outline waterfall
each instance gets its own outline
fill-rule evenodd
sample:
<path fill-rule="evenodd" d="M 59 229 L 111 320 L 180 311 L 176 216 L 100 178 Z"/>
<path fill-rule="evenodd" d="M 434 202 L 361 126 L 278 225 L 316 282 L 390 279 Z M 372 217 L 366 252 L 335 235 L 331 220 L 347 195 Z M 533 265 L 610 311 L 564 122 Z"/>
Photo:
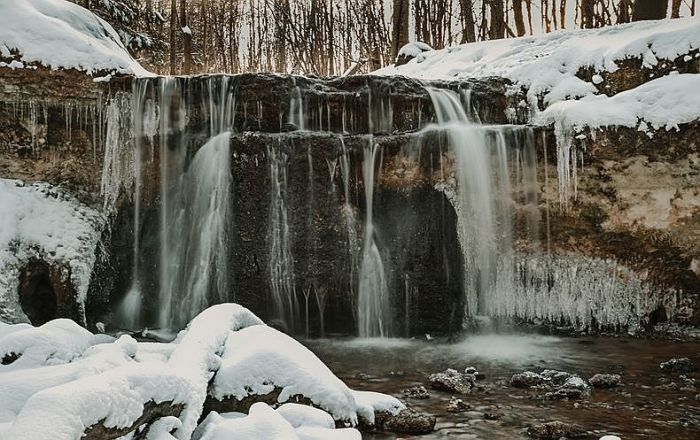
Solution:
<path fill-rule="evenodd" d="M 160 325 L 166 328 L 181 328 L 194 316 L 209 305 L 227 300 L 228 294 L 228 236 L 227 232 L 230 215 L 231 180 L 230 167 L 230 132 L 225 132 L 212 138 L 198 150 L 185 173 L 180 176 L 176 185 L 171 192 L 170 202 L 165 213 L 166 229 L 169 240 L 168 251 L 163 257 L 162 273 L 167 274 L 161 287 L 161 307 Z"/>
<path fill-rule="evenodd" d="M 270 176 L 270 215 L 268 229 L 269 255 L 268 265 L 270 288 L 273 304 L 274 318 L 285 323 L 289 330 L 294 330 L 298 314 L 298 304 L 296 298 L 294 271 L 294 262 L 291 249 L 291 235 L 288 218 L 287 187 L 288 189 L 287 162 L 288 158 L 282 144 L 278 142 L 267 146 Z"/>
<path fill-rule="evenodd" d="M 359 275 L 358 296 L 358 329 L 360 337 L 386 337 L 392 335 L 392 317 L 388 283 L 384 262 L 377 241 L 377 233 L 373 219 L 373 207 L 375 175 L 376 171 L 375 166 L 377 154 L 381 149 L 374 142 L 373 136 L 369 136 L 367 144 L 364 149 L 363 172 L 366 208 L 362 258 Z"/>
<path fill-rule="evenodd" d="M 134 178 L 133 201 L 134 206 L 133 237 L 132 251 L 133 257 L 131 279 L 131 285 L 118 310 L 118 319 L 125 328 L 136 329 L 141 325 L 141 315 L 143 299 L 139 276 L 141 203 L 143 156 L 143 138 L 150 120 L 145 114 L 146 96 L 149 82 L 144 81 L 135 81 L 132 87 L 132 100 L 131 104 L 133 117 L 132 121 L 133 133 L 133 170 Z"/>

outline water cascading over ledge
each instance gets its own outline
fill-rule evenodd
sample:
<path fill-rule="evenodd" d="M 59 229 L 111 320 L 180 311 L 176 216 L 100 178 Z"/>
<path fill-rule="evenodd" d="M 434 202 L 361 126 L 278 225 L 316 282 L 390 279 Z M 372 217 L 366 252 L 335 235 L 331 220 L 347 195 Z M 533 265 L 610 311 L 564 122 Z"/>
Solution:
<path fill-rule="evenodd" d="M 354 333 L 364 336 L 379 336 L 453 332 L 482 316 L 569 324 L 580 328 L 632 326 L 662 303 L 669 312 L 674 307 L 625 269 L 597 259 L 550 254 L 550 197 L 538 197 L 543 182 L 557 178 L 548 174 L 543 137 L 531 127 L 491 124 L 504 121 L 485 111 L 484 97 L 464 86 L 436 84 L 432 100 L 423 85 L 415 82 L 367 78 L 327 81 L 285 77 L 243 75 L 138 80 L 134 89 L 144 101 L 131 107 L 144 109 L 144 124 L 153 130 L 131 146 L 141 144 L 140 187 L 131 195 L 138 200 L 133 231 L 138 232 L 138 285 L 143 293 L 143 324 L 177 327 L 177 322 L 203 304 L 234 299 L 297 334 Z M 176 222 L 183 221 L 199 232 L 206 216 L 218 219 L 226 234 L 209 234 L 203 258 L 174 257 L 199 246 L 198 237 Z M 233 134 L 218 136 L 207 167 L 196 166 L 212 136 L 229 129 Z M 194 303 L 187 301 L 187 279 L 202 281 Z M 215 170 L 229 169 L 230 187 L 214 179 Z M 184 314 L 174 320 L 168 306 L 194 304 L 177 308 Z M 195 210 L 197 203 L 209 198 L 218 200 Z M 606 303 L 619 305 L 613 312 L 603 312 Z M 179 198 L 180 191 L 197 195 Z M 113 295 L 121 298 L 126 290 Z"/>

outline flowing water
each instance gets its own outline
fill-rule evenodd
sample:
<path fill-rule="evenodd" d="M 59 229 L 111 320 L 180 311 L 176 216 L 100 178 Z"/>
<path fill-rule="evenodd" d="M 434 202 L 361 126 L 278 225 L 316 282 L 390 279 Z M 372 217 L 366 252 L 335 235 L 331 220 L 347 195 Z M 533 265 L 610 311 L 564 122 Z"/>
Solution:
<path fill-rule="evenodd" d="M 376 159 L 381 150 L 370 135 L 364 150 L 363 173 L 366 206 L 362 257 L 359 274 L 358 295 L 358 331 L 360 337 L 386 337 L 392 335 L 392 314 L 389 289 L 384 260 L 378 245 L 377 234 L 373 218 L 374 202 L 374 193 L 376 173 Z"/>
<path fill-rule="evenodd" d="M 624 439 L 658 439 L 697 440 L 700 420 L 700 402 L 696 399 L 698 374 L 692 374 L 686 379 L 678 375 L 661 374 L 658 364 L 674 357 L 686 356 L 700 363 L 700 342 L 675 342 L 603 337 L 565 338 L 537 335 L 507 335 L 487 334 L 469 336 L 455 343 L 398 339 L 311 340 L 304 343 L 313 351 L 351 388 L 389 393 L 401 399 L 414 408 L 437 417 L 436 431 L 427 435 L 417 436 L 386 434 L 364 434 L 365 440 L 418 439 L 452 439 L 511 440 L 531 438 L 524 433 L 529 425 L 556 420 L 580 425 L 590 432 L 583 439 L 596 440 L 606 434 L 615 434 Z M 611 390 L 592 390 L 591 395 L 580 401 L 543 400 L 544 391 L 513 388 L 508 385 L 512 374 L 527 370 L 556 369 L 576 374 L 586 379 L 597 373 L 613 373 L 622 375 L 622 386 Z M 464 413 L 450 413 L 446 409 L 452 395 L 429 389 L 427 375 L 450 368 L 462 370 L 473 365 L 485 377 L 470 394 L 457 396 L 472 407 Z M 424 384 L 432 396 L 424 400 L 404 398 L 402 389 Z M 486 420 L 485 413 L 494 413 L 498 420 Z"/>

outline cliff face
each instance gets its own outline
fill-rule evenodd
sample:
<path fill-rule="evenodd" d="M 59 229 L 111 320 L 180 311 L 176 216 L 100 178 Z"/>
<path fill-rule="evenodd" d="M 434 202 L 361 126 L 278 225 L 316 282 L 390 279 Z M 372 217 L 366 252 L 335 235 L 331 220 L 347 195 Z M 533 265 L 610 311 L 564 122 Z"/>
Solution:
<path fill-rule="evenodd" d="M 154 322 L 160 306 L 158 301 L 163 200 L 163 161 L 180 156 L 182 171 L 211 134 L 214 119 L 234 127 L 230 143 L 232 185 L 227 278 L 231 290 L 227 296 L 267 318 L 276 318 L 271 293 L 280 266 L 292 274 L 289 288 L 298 307 L 294 330 L 312 333 L 353 333 L 356 328 L 357 303 L 367 212 L 365 165 L 367 148 L 378 148 L 373 189 L 373 224 L 386 275 L 395 335 L 453 332 L 470 321 L 467 260 L 461 225 L 470 221 L 456 200 L 458 165 L 447 134 L 442 130 L 417 131 L 437 119 L 425 85 L 411 79 L 362 77 L 329 80 L 267 75 L 173 79 L 176 92 L 164 105 L 161 79 L 146 80 L 141 89 L 127 78 L 104 84 L 88 81 L 76 71 L 3 71 L 0 81 L 0 175 L 4 178 L 47 182 L 68 187 L 87 204 L 108 211 L 111 221 L 105 225 L 85 306 L 88 324 L 107 321 L 133 283 L 134 229 L 139 233 L 138 268 L 147 321 Z M 507 208 L 513 215 L 512 249 L 516 252 L 512 310 L 505 310 L 505 297 L 479 305 L 494 316 L 599 329 L 632 325 L 632 316 L 650 325 L 669 319 L 682 323 L 700 324 L 699 152 L 697 122 L 657 132 L 651 138 L 635 129 L 610 127 L 586 131 L 574 141 L 580 154 L 575 191 L 566 210 L 560 206 L 556 140 L 551 128 L 495 127 L 484 135 L 485 142 L 506 146 L 511 186 Z M 495 78 L 458 84 L 436 82 L 428 85 L 457 90 L 476 120 L 493 124 L 527 120 L 520 103 L 525 93 Z M 636 302 L 632 312 L 619 310 L 614 320 L 599 314 L 606 302 Z M 131 116 L 139 99 L 145 120 L 137 143 Z M 166 114 L 187 116 L 164 129 L 161 118 Z M 550 296 L 558 292 L 568 297 L 555 305 Z M 141 148 L 136 178 L 134 146 Z M 138 186 L 138 222 L 133 218 Z M 591 309 L 576 309 L 586 302 L 594 303 Z"/>

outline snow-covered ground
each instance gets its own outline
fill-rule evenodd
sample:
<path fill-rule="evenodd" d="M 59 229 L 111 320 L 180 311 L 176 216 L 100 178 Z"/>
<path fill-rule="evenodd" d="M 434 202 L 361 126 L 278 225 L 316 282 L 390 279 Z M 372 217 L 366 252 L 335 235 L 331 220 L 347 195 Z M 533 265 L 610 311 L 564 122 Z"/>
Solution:
<path fill-rule="evenodd" d="M 360 433 L 353 428 L 335 429 L 336 421 L 357 425 L 358 419 L 372 424 L 376 410 L 395 414 L 405 408 L 397 399 L 383 394 L 350 390 L 311 352 L 293 339 L 267 326 L 248 310 L 236 304 L 221 304 L 209 308 L 193 319 L 172 343 L 141 343 L 126 334 L 116 339 L 106 335 L 94 335 L 69 320 L 54 320 L 38 328 L 22 325 L 0 327 L 0 359 L 17 358 L 0 368 L 0 439 L 66 440 L 78 438 L 90 427 L 99 423 L 109 428 L 122 429 L 133 426 L 149 403 L 183 405 L 177 417 L 163 417 L 154 423 L 146 438 L 163 440 L 168 439 L 265 439 L 360 439 Z M 206 396 L 239 398 L 267 394 L 276 387 L 283 389 L 277 399 L 279 406 L 276 410 L 263 403 L 253 405 L 248 414 L 212 412 L 198 425 Z M 294 396 L 305 396 L 321 409 L 286 402 Z M 216 385 L 215 394 L 210 388 L 210 382 Z"/>
<path fill-rule="evenodd" d="M 34 258 L 43 260 L 55 265 L 61 269 L 65 278 L 76 290 L 78 303 L 82 304 L 85 300 L 95 259 L 95 251 L 105 224 L 104 215 L 57 188 L 41 183 L 30 185 L 14 180 L 0 179 L 0 255 L 0 312 L 0 319 L 6 322 L 13 322 L 26 320 L 19 304 L 17 295 L 19 274 L 22 265 Z"/>
<path fill-rule="evenodd" d="M 596 74 L 590 82 L 575 76 L 583 68 L 592 68 L 597 72 L 615 72 L 619 67 L 619 62 L 627 58 L 640 58 L 646 67 L 652 68 L 700 48 L 700 20 L 694 18 L 648 21 L 605 27 L 598 29 L 553 32 L 540 36 L 479 42 L 439 50 L 416 53 L 416 58 L 399 67 L 390 66 L 374 73 L 382 75 L 402 75 L 424 79 L 456 80 L 470 78 L 503 77 L 526 89 L 530 107 L 534 109 L 540 96 L 546 106 L 559 102 L 597 95 L 603 78 Z M 690 96 L 683 96 L 669 112 L 666 105 L 659 114 L 651 116 L 648 104 L 652 96 L 669 95 L 675 97 L 685 88 L 697 83 L 697 79 L 680 76 L 663 80 L 618 99 L 606 101 L 602 98 L 592 99 L 593 104 L 560 106 L 548 113 L 545 120 L 550 122 L 556 118 L 572 124 L 600 126 L 622 123 L 636 125 L 636 118 L 650 117 L 649 122 L 657 126 L 673 125 L 700 118 L 700 104 L 697 98 L 697 88 L 689 87 Z M 613 105 L 604 114 L 586 113 L 585 108 L 601 107 L 601 105 Z M 673 101 L 669 98 L 663 104 L 669 104 Z M 613 118 L 605 121 L 614 112 Z"/>
<path fill-rule="evenodd" d="M 63 0 L 1 0 L 0 5 L 0 56 L 11 61 L 0 67 L 21 68 L 29 64 L 37 63 L 49 68 L 74 68 L 92 74 L 98 72 L 143 75 L 150 74 L 132 58 L 122 43 L 116 31 L 107 23 L 91 12 L 73 3 Z"/>

